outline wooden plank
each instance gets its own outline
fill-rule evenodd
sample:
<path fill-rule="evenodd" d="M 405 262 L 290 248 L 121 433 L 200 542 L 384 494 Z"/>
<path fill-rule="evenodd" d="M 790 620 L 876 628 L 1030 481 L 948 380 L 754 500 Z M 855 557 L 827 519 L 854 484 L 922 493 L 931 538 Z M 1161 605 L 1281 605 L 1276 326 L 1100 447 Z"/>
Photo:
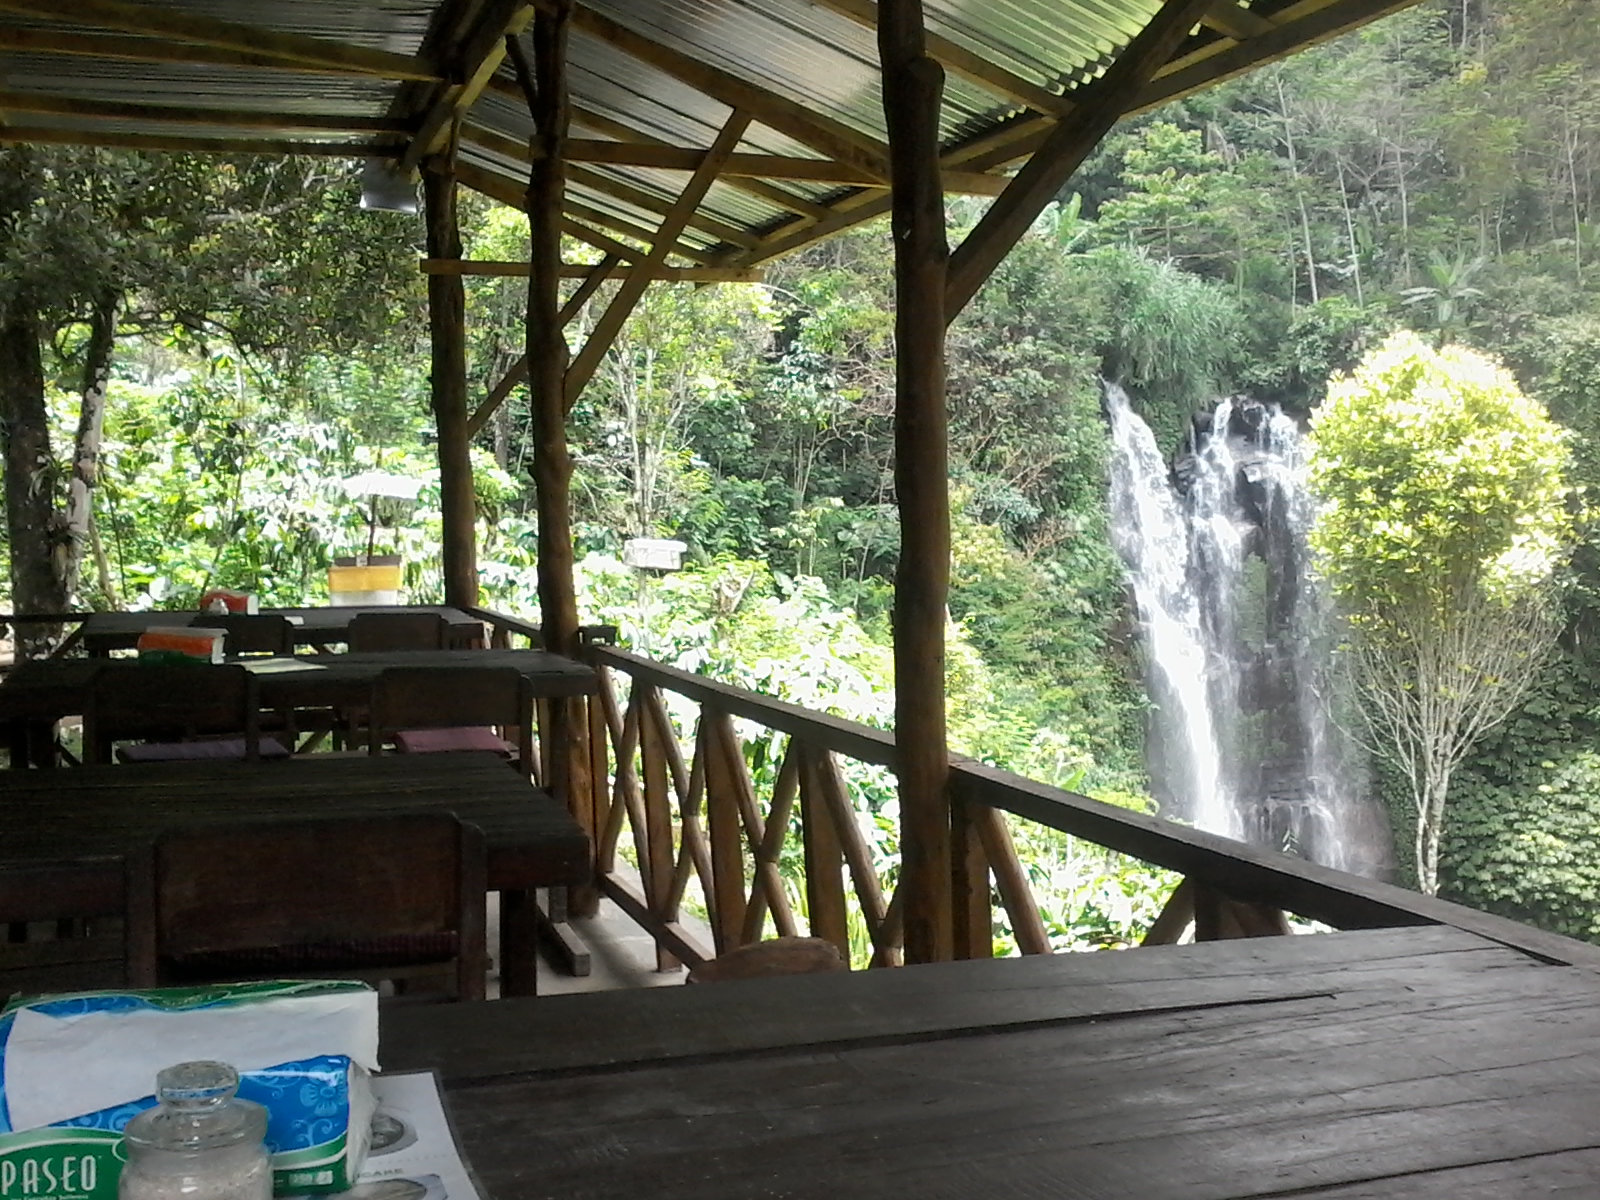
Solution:
<path fill-rule="evenodd" d="M 951 256 L 945 299 L 945 320 L 953 320 L 1092 150 L 1136 101 L 1140 91 L 1186 39 L 1191 29 L 1209 8 L 1212 0 L 1164 0 L 1163 6 L 1097 82 L 1083 89 L 1072 121 L 1059 124 Z"/>
<path fill-rule="evenodd" d="M 561 308 L 558 319 L 563 328 L 570 323 L 588 300 L 620 267 L 620 258 L 610 254 L 598 264 L 583 267 L 583 281 Z M 525 352 L 507 371 L 469 420 L 469 435 L 475 437 L 517 386 L 528 378 L 528 360 Z M 437 260 L 424 260 L 424 270 L 428 269 L 426 264 Z M 521 268 L 525 264 L 502 264 Z M 565 275 L 568 269 L 564 264 L 561 272 Z M 526 265 L 531 276 L 531 264 Z"/>
<path fill-rule="evenodd" d="M 1010 919 L 1019 950 L 1026 955 L 1052 953 L 1052 947 L 1036 900 L 1002 814 L 986 805 L 979 804 L 972 807 L 972 820 L 995 874 L 997 886 Z"/>
<path fill-rule="evenodd" d="M 39 0 L 0 0 L 0 9 L 53 22 L 67 22 L 278 58 L 290 64 L 357 72 L 381 78 L 433 82 L 440 77 L 435 66 L 409 56 L 256 26 L 218 20 L 191 12 L 121 0 L 74 0 L 69 6 Z"/>
<path fill-rule="evenodd" d="M 1515 948 L 1542 960 L 1600 970 L 1600 948 L 1427 896 L 1214 835 L 1153 816 L 1128 811 L 972 761 L 962 761 L 952 769 L 961 777 L 961 786 L 993 806 L 1223 889 L 1233 898 L 1268 903 L 1286 911 L 1348 929 L 1406 925 L 1448 924 Z"/>
<path fill-rule="evenodd" d="M 537 1185 L 518 1196 L 631 1195 L 646 1181 L 663 1197 L 827 1196 L 855 1200 L 898 1194 L 969 1198 L 993 1195 L 1137 1196 L 1142 1200 L 1207 1200 L 1296 1195 L 1332 1185 L 1392 1179 L 1403 1189 L 1409 1175 L 1593 1148 L 1593 1113 L 1600 1102 L 1600 1016 L 1571 980 L 1511 991 L 1501 1003 L 1484 1003 L 1481 996 L 1373 996 L 1346 1006 L 1318 997 L 899 1045 L 858 1046 L 842 1052 L 720 1059 L 643 1071 L 497 1083 L 451 1091 L 453 1116 L 487 1188 L 527 1178 L 528 1162 L 538 1163 Z M 604 1129 L 604 1156 L 585 1138 Z"/>
<path fill-rule="evenodd" d="M 1184 878 L 1176 887 L 1141 942 L 1141 946 L 1175 945 L 1193 922 L 1195 917 L 1194 885 Z"/>
<path fill-rule="evenodd" d="M 953 954 L 953 895 L 945 699 L 945 634 L 950 556 L 945 350 L 947 249 L 939 158 L 939 134 L 944 72 L 927 54 L 921 0 L 883 0 L 878 9 L 878 40 L 893 181 L 892 224 L 895 259 L 895 481 L 901 539 L 893 612 L 896 762 L 901 826 L 901 891 L 904 897 L 905 956 L 911 963 L 947 960 Z"/>
<path fill-rule="evenodd" d="M 1450 928 L 1414 928 L 1154 948 L 1140 953 L 1113 952 L 958 962 L 878 971 L 731 983 L 712 997 L 674 988 L 542 998 L 538 1003 L 498 1003 L 488 1010 L 458 1005 L 385 1013 L 383 1036 L 386 1070 L 439 1069 L 448 1082 L 596 1070 L 785 1050 L 811 1050 L 1081 1022 L 1134 1014 L 1191 1013 L 1207 1008 L 1320 997 L 1375 997 L 1380 1003 L 1417 985 L 1447 996 L 1483 980 L 1542 979 L 1551 972 L 1515 952 Z"/>
<path fill-rule="evenodd" d="M 724 176 L 798 181 L 846 186 L 883 187 L 874 174 L 830 159 L 741 153 L 731 154 L 723 170 Z M 676 171 L 694 171 L 705 150 L 663 144 L 574 139 L 569 149 L 569 161 Z M 1000 195 L 1008 180 L 976 171 L 948 171 L 944 181 L 946 190 L 953 193 L 992 196 Z M 590 174 L 585 181 L 597 178 Z"/>
<path fill-rule="evenodd" d="M 465 297 L 460 275 L 428 275 L 428 306 L 431 355 L 430 402 L 435 425 L 442 514 L 442 543 L 441 562 L 446 602 L 453 605 L 474 605 L 479 597 L 476 543 L 477 500 L 471 461 L 471 437 L 467 428 Z M 456 213 L 456 181 L 450 171 L 434 166 L 422 175 L 428 256 L 435 259 L 458 259 L 463 251 Z"/>
<path fill-rule="evenodd" d="M 644 806 L 645 856 L 640 862 L 645 895 L 654 916 L 664 925 L 676 924 L 678 913 L 671 899 L 671 887 L 676 857 L 673 841 L 672 807 L 668 789 L 667 768 L 661 732 L 650 716 L 649 688 L 643 688 L 640 721 L 640 737 Z M 657 945 L 657 970 L 675 970 L 681 965 L 665 948 Z"/>
<path fill-rule="evenodd" d="M 580 31 L 686 83 L 700 91 L 827 156 L 862 169 L 884 182 L 888 176 L 886 148 L 874 139 L 803 104 L 756 85 L 705 62 L 654 41 L 589 8 L 579 8 L 574 22 Z"/>
<path fill-rule="evenodd" d="M 836 947 L 847 964 L 851 958 L 844 884 L 843 853 L 839 831 L 823 792 L 816 752 L 812 747 L 801 746 L 799 764 L 799 799 L 803 838 L 807 916 L 810 935 L 829 941 Z"/>
<path fill-rule="evenodd" d="M 780 860 L 788 834 L 791 815 L 799 784 L 799 745 L 792 737 L 788 742 L 775 779 L 772 800 L 760 838 L 752 850 L 756 881 L 753 885 L 739 937 L 739 944 L 751 944 L 761 939 L 769 909 L 768 897 L 778 897 L 782 902 L 770 911 L 778 936 L 793 937 L 798 932 L 781 875 Z"/>
<path fill-rule="evenodd" d="M 1018 102 L 1043 113 L 1061 117 L 1068 115 L 1074 107 L 1071 100 L 1025 79 L 951 40 L 928 31 L 925 36 L 928 54 L 948 68 L 998 95 Z M 869 29 L 877 29 L 878 5 L 872 0 L 811 0 Z"/>
<path fill-rule="evenodd" d="M 7 112 L 72 116 L 95 120 L 160 122 L 168 124 L 267 129 L 281 131 L 322 131 L 340 133 L 405 133 L 406 123 L 391 118 L 322 113 L 315 114 L 266 111 L 255 109 L 216 109 L 203 107 L 91 100 L 73 96 L 0 89 L 0 109 Z"/>
<path fill-rule="evenodd" d="M 531 271 L 531 264 L 513 261 L 430 259 L 420 259 L 420 269 L 425 274 L 450 274 L 466 276 L 511 277 L 528 277 Z M 757 268 L 662 267 L 659 276 L 663 281 L 702 283 L 760 283 L 766 274 Z M 604 275 L 609 275 L 611 267 L 606 264 L 564 263 L 559 271 L 563 278 L 584 280 L 586 284 L 593 279 L 601 266 L 606 267 Z"/>
<path fill-rule="evenodd" d="M 658 961 L 664 959 L 691 966 L 714 957 L 712 951 L 700 944 L 691 932 L 677 922 L 663 922 L 630 882 L 615 874 L 606 874 L 599 879 L 600 889 L 631 919 L 654 937 L 658 945 Z M 675 969 L 671 967 L 659 967 L 663 970 Z"/>
<path fill-rule="evenodd" d="M 738 947 L 748 939 L 742 937 L 747 910 L 745 875 L 744 840 L 734 773 L 729 762 L 724 741 L 712 732 L 714 719 L 709 713 L 702 717 L 696 758 L 704 762 L 711 864 L 712 888 L 707 896 L 716 951 L 720 955 Z"/>
<path fill-rule="evenodd" d="M 729 117 L 715 142 L 661 223 L 647 256 L 633 266 L 590 333 L 578 355 L 567 370 L 565 380 L 565 403 L 567 410 L 573 405 L 611 347 L 644 291 L 673 249 L 675 242 L 748 126 L 750 116 L 736 109 Z"/>
<path fill-rule="evenodd" d="M 391 158 L 396 151 L 383 146 L 362 142 L 316 142 L 276 138 L 194 137 L 88 129 L 69 129 L 44 126 L 0 124 L 0 144 L 40 144 L 100 146 L 144 150 L 192 153 L 291 155 L 350 158 Z"/>
<path fill-rule="evenodd" d="M 882 730 L 812 710 L 764 695 L 725 684 L 608 646 L 593 646 L 587 650 L 593 661 L 626 673 L 634 678 L 675 692 L 703 705 L 708 704 L 728 713 L 801 738 L 805 742 L 861 761 L 893 767 L 895 749 L 892 735 Z"/>
<path fill-rule="evenodd" d="M 839 765 L 830 751 L 810 751 L 812 778 L 834 834 L 842 850 L 874 950 L 874 958 L 887 964 L 892 957 L 892 949 L 884 939 L 882 928 L 886 907 L 876 869 L 859 825 Z"/>
<path fill-rule="evenodd" d="M 453 125 L 470 109 L 506 57 L 506 38 L 519 36 L 533 16 L 534 6 L 524 0 L 490 0 L 447 73 L 448 78 L 438 89 L 401 157 L 401 169 L 410 172 L 426 157 L 443 149 L 448 143 Z"/>
<path fill-rule="evenodd" d="M 264 52 L 220 48 L 208 45 L 126 37 L 120 34 L 85 33 L 54 28 L 31 28 L 4 25 L 0 30 L 0 51 L 160 63 L 199 64 L 338 76 L 370 76 L 372 72 L 347 65 L 329 62 L 308 62 Z M 420 60 L 410 60 L 416 62 L 417 74 L 428 70 Z"/>

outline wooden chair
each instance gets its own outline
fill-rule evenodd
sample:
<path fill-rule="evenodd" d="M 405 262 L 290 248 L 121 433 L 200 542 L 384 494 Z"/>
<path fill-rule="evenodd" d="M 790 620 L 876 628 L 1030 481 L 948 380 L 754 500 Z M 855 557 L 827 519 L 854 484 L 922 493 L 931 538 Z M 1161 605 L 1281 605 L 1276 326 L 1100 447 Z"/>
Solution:
<path fill-rule="evenodd" d="M 267 614 L 202 614 L 191 623 L 194 627 L 222 629 L 226 631 L 226 652 L 230 655 L 247 655 L 260 654 L 276 656 L 293 656 L 295 645 L 294 625 L 282 616 Z"/>
<path fill-rule="evenodd" d="M 811 937 L 778 937 L 744 946 L 691 967 L 686 983 L 703 983 L 841 971 L 849 968 L 837 947 L 823 939 Z"/>
<path fill-rule="evenodd" d="M 382 671 L 373 688 L 368 729 L 368 752 L 377 756 L 391 740 L 399 753 L 490 751 L 507 757 L 530 781 L 534 773 L 534 701 L 530 680 L 513 668 L 461 667 L 396 667 Z M 491 725 L 515 731 L 516 742 L 508 742 L 495 733 Z"/>
<path fill-rule="evenodd" d="M 448 649 L 450 624 L 444 617 L 436 613 L 397 612 L 393 613 L 361 612 L 351 619 L 347 636 L 347 645 L 350 652 L 377 652 Z"/>
<path fill-rule="evenodd" d="M 254 676 L 241 665 L 163 665 L 127 663 L 100 670 L 92 684 L 84 720 L 85 762 L 112 763 L 114 743 L 130 741 L 137 744 L 116 747 L 116 760 L 126 763 L 217 760 L 251 760 L 285 757 L 290 753 L 281 743 L 261 737 L 258 692 Z"/>
<path fill-rule="evenodd" d="M 348 978 L 394 982 L 398 993 L 438 992 L 456 999 L 483 999 L 486 973 L 486 854 L 482 832 L 446 813 L 339 818 L 286 822 L 228 823 L 169 832 L 128 858 L 126 903 L 128 976 L 134 986 L 225 982 L 251 978 Z"/>

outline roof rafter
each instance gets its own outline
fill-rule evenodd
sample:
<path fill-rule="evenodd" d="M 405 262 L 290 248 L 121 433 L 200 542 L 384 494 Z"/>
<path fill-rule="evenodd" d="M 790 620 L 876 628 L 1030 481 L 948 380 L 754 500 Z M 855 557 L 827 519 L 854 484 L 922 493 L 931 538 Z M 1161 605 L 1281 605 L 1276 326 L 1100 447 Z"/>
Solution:
<path fill-rule="evenodd" d="M 930 31 L 925 34 L 927 53 L 949 69 L 992 92 L 1042 113 L 1063 116 L 1073 107 L 1070 100 L 1014 73 L 952 41 Z M 814 4 L 845 17 L 866 28 L 876 29 L 878 17 L 876 0 L 810 0 Z"/>
<path fill-rule="evenodd" d="M 572 18 L 574 30 L 613 47 L 665 73 L 731 107 L 748 112 L 753 120 L 787 135 L 840 162 L 860 168 L 881 182 L 888 182 L 887 148 L 882 142 L 806 106 L 640 34 L 587 7 L 575 7 Z M 537 0 L 542 6 L 550 0 Z"/>
<path fill-rule="evenodd" d="M 305 35 L 285 33 L 257 26 L 218 20 L 189 12 L 152 5 L 127 3 L 123 0 L 75 0 L 70 4 L 53 3 L 46 0 L 0 0 L 0 9 L 52 21 L 61 21 L 276 57 L 287 62 L 350 70 L 382 78 L 433 81 L 440 77 L 432 66 L 413 57 Z"/>
<path fill-rule="evenodd" d="M 735 109 L 710 149 L 706 152 L 700 168 L 689 180 L 671 210 L 663 220 L 647 257 L 634 264 L 566 371 L 564 383 L 565 405 L 570 409 L 591 378 L 649 284 L 671 253 L 676 239 L 741 139 L 751 119 L 750 114 Z"/>
<path fill-rule="evenodd" d="M 41 93 L 0 90 L 0 110 L 16 113 L 28 113 L 110 120 L 142 120 L 173 124 L 292 130 L 317 130 L 348 133 L 405 132 L 406 125 L 393 119 L 329 114 L 299 114 L 230 109 L 209 109 L 181 106 L 83 100 L 75 97 Z"/>
<path fill-rule="evenodd" d="M 402 168 L 409 171 L 426 156 L 442 149 L 456 120 L 472 106 L 499 68 L 506 54 L 506 38 L 519 35 L 532 18 L 536 8 L 527 0 L 498 0 L 483 15 L 453 65 L 452 80 L 441 86 L 401 159 Z"/>
<path fill-rule="evenodd" d="M 262 138 L 193 137 L 86 129 L 68 129 L 0 123 L 0 144 L 43 144 L 96 146 L 141 150 L 195 153 L 299 155 L 337 157 L 385 157 L 384 150 L 366 143 L 316 142 Z"/>
<path fill-rule="evenodd" d="M 420 259 L 420 269 L 425 274 L 438 274 L 493 277 L 528 277 L 532 270 L 529 262 L 501 260 L 442 259 Z M 761 282 L 765 273 L 757 268 L 707 267 L 663 267 L 658 268 L 655 277 L 665 282 L 728 283 Z M 581 263 L 566 263 L 561 268 L 562 278 L 587 279 L 593 275 L 597 264 Z"/>
<path fill-rule="evenodd" d="M 0 26 L 0 51 L 8 51 L 141 62 L 214 65 L 269 70 L 373 78 L 373 72 L 341 63 L 300 61 L 275 55 L 194 43 L 157 40 L 153 38 L 130 38 L 117 34 L 89 33 L 52 29 Z M 408 70 L 406 74 L 392 77 L 410 79 L 418 77 L 416 71 Z"/>

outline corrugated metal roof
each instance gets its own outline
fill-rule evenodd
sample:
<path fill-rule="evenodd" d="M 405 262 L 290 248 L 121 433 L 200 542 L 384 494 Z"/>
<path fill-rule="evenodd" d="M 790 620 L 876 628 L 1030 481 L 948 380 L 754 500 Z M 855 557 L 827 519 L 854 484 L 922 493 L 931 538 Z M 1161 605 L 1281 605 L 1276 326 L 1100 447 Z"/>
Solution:
<path fill-rule="evenodd" d="M 767 236 L 791 245 L 820 216 L 837 228 L 875 195 L 871 163 L 881 163 L 886 138 L 874 31 L 859 22 L 863 0 L 580 0 L 568 49 L 575 138 L 605 141 L 593 155 L 612 160 L 620 143 L 681 150 L 670 162 L 573 161 L 569 193 L 574 215 L 599 227 L 647 234 L 671 205 L 697 159 L 687 152 L 709 148 L 737 102 L 756 113 L 737 150 L 753 159 L 712 186 L 680 241 L 699 255 L 734 261 Z M 510 0 L 133 0 L 114 27 L 98 28 L 42 1 L 28 12 L 0 11 L 0 91 L 12 93 L 0 137 L 71 140 L 132 133 L 189 144 L 197 137 L 367 143 L 393 154 L 451 92 L 428 77 L 469 77 L 474 64 L 457 61 L 468 45 L 490 46 L 516 7 Z M 947 148 L 1046 128 L 1062 96 L 1093 81 L 1159 10 L 1162 0 L 924 0 L 931 53 L 948 62 L 940 134 Z M 1410 0 L 1236 0 L 1180 51 L 1181 70 L 1162 85 L 1162 95 L 1187 91 L 1403 6 Z M 533 126 L 507 64 L 467 113 L 460 157 L 509 199 L 528 175 L 525 147 Z M 829 162 L 825 149 L 844 154 L 846 172 L 812 180 L 783 159 Z M 327 61 L 329 43 L 365 48 L 355 65 Z M 215 21 L 253 26 L 262 36 L 239 36 Z M 172 17 L 191 18 L 189 29 L 173 30 Z M 264 122 L 248 114 L 277 114 L 284 123 Z"/>

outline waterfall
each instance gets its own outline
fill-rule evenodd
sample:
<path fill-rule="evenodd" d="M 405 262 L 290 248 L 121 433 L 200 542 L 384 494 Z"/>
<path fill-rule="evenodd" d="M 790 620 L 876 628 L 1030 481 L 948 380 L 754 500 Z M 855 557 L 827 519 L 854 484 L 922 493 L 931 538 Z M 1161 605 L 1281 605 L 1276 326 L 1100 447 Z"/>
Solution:
<path fill-rule="evenodd" d="M 1224 398 L 1211 413 L 1198 416 L 1185 446 L 1171 468 L 1122 388 L 1107 383 L 1105 396 L 1113 443 L 1110 467 L 1111 539 L 1125 566 L 1140 620 L 1152 712 L 1146 746 L 1153 791 L 1162 809 L 1206 830 L 1362 874 L 1383 874 L 1392 863 L 1387 823 L 1369 794 L 1363 762 L 1332 716 L 1330 607 L 1310 568 L 1307 538 L 1314 515 L 1299 427 L 1281 411 L 1246 398 Z"/>

